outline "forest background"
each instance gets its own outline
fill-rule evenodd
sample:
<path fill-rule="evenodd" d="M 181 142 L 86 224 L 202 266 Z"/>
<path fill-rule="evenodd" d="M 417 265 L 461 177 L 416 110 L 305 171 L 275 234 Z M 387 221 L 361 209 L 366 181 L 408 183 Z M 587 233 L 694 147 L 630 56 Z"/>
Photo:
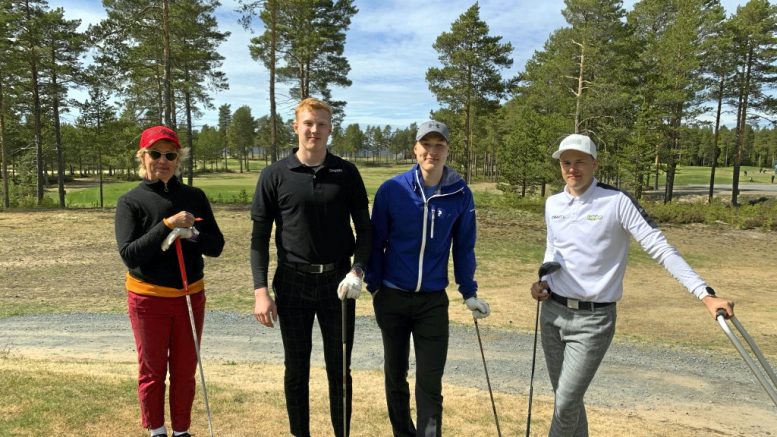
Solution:
<path fill-rule="evenodd" d="M 752 0 L 726 12 L 718 1 L 642 0 L 626 10 L 620 1 L 566 0 L 562 12 L 567 25 L 551 32 L 542 49 L 536 50 L 520 72 L 508 74 L 517 45 L 492 33 L 474 2 L 432 44 L 439 59 L 430 59 L 425 82 L 439 104 L 428 114 L 449 124 L 453 131 L 451 162 L 469 181 L 490 181 L 512 196 L 546 195 L 547 184 L 557 184 L 557 170 L 547 155 L 571 131 L 590 134 L 601 149 L 599 179 L 631 191 L 639 199 L 645 190 L 663 190 L 663 203 L 673 200 L 678 166 L 707 166 L 711 201 L 717 166 L 731 167 L 730 205 L 740 205 L 741 165 L 755 166 L 759 174 L 774 170 L 777 153 L 775 82 L 777 78 L 777 7 L 764 0 Z M 133 153 L 142 127 L 163 123 L 177 128 L 192 151 L 185 178 L 192 185 L 196 176 L 208 172 L 245 172 L 253 160 L 275 161 L 289 152 L 295 142 L 288 121 L 279 115 L 278 104 L 310 96 L 325 98 L 337 108 L 331 150 L 352 159 L 391 163 L 407 159 L 415 126 L 344 124 L 348 102 L 336 99 L 337 91 L 350 86 L 350 65 L 344 51 L 351 21 L 359 12 L 358 1 L 238 1 L 237 6 L 246 32 L 253 32 L 248 49 L 256 67 L 269 71 L 267 115 L 256 116 L 248 106 L 219 105 L 216 126 L 197 124 L 204 111 L 212 111 L 213 96 L 229 87 L 219 47 L 228 36 L 214 16 L 220 2 L 193 0 L 105 0 L 105 19 L 80 31 L 80 20 L 66 19 L 64 8 L 53 8 L 43 1 L 2 0 L 0 20 L 0 144 L 2 151 L 2 207 L 39 206 L 67 207 L 65 184 L 86 178 L 102 182 L 137 179 Z M 78 116 L 62 117 L 67 110 Z"/>
<path fill-rule="evenodd" d="M 219 353 L 215 329 L 235 327 L 223 320 L 249 320 L 252 303 L 246 245 L 250 224 L 247 211 L 258 170 L 289 153 L 296 142 L 290 129 L 288 107 L 303 96 L 326 98 L 337 109 L 331 150 L 358 163 L 371 194 L 383 180 L 409 167 L 415 125 L 347 122 L 351 99 L 341 97 L 352 83 L 350 59 L 346 56 L 350 27 L 367 1 L 269 0 L 235 3 L 250 38 L 244 68 L 267 72 L 267 83 L 254 85 L 257 99 L 268 103 L 261 113 L 247 105 L 213 104 L 230 84 L 224 69 L 226 31 L 216 17 L 220 2 L 204 0 L 104 0 L 105 19 L 85 27 L 52 1 L 0 0 L 0 149 L 2 164 L 0 241 L 0 384 L 13 388 L 0 397 L 0 433 L 11 435 L 67 435 L 111 429 L 123 435 L 145 435 L 137 422 L 134 355 L 125 316 L 124 268 L 115 252 L 111 209 L 117 197 L 139 182 L 134 154 L 141 129 L 159 123 L 176 128 L 193 158 L 185 163 L 184 180 L 206 190 L 228 239 L 224 256 L 208 261 L 210 316 L 225 319 L 207 326 L 205 353 Z M 777 78 L 777 7 L 764 0 L 750 0 L 726 11 L 717 0 L 646 0 L 630 3 L 606 0 L 565 0 L 561 13 L 565 20 L 520 67 L 515 60 L 521 41 L 509 41 L 492 31 L 480 10 L 487 2 L 470 4 L 440 28 L 424 73 L 427 89 L 438 101 L 422 114 L 448 122 L 453 133 L 450 163 L 471 182 L 479 209 L 478 276 L 495 313 L 482 326 L 504 429 L 522 433 L 535 303 L 525 293 L 544 251 L 543 199 L 560 188 L 557 164 L 548 157 L 561 138 L 574 131 L 591 135 L 600 147 L 599 179 L 633 192 L 687 258 L 723 295 L 736 301 L 738 313 L 773 362 L 776 356 L 773 273 L 777 203 L 773 198 L 777 143 L 775 85 Z M 591 412 L 593 433 L 620 435 L 760 435 L 775 429 L 772 407 L 705 311 L 646 255 L 633 246 L 613 359 L 620 345 L 636 343 L 641 350 L 625 354 L 645 363 L 646 373 L 625 366 L 628 384 L 596 384 L 604 390 Z M 285 426 L 281 357 L 239 363 L 226 353 L 221 359 L 206 356 L 219 435 L 283 435 Z M 466 363 L 446 369 L 446 432 L 451 435 L 488 435 L 494 430 L 469 313 L 452 304 L 452 328 L 464 333 Z M 358 405 L 359 435 L 386 435 L 388 424 L 381 401 Z M 380 358 L 372 366 L 355 370 L 360 399 L 382 399 Z M 50 348 L 42 339 L 61 339 L 76 348 L 112 332 L 109 342 L 122 350 L 115 356 L 98 347 L 86 357 Z M 546 432 L 553 400 L 540 360 L 534 434 Z M 323 434 L 330 428 L 321 366 L 314 369 L 314 422 Z M 359 302 L 360 333 L 376 333 L 367 295 Z M 246 342 L 275 335 L 252 324 L 234 331 Z M 696 375 L 680 374 L 670 355 L 674 350 Z M 195 428 L 204 434 L 202 403 L 198 398 Z M 210 110 L 219 114 L 213 126 L 200 122 Z M 495 347 L 502 330 L 509 341 L 501 352 Z M 38 346 L 19 345 L 23 330 Z M 370 352 L 380 357 L 380 341 L 369 341 Z M 234 357 L 256 348 L 240 343 Z M 721 359 L 699 367 L 699 356 Z M 698 415 L 699 409 L 729 414 Z M 72 328 L 86 319 L 85 332 Z"/>

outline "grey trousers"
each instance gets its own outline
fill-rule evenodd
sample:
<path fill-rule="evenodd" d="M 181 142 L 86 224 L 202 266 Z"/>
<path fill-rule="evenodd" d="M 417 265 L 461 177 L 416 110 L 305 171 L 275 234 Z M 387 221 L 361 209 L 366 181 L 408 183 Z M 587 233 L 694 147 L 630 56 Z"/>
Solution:
<path fill-rule="evenodd" d="M 555 396 L 553 417 L 549 433 L 549 437 L 588 437 L 588 425 L 584 402 L 585 393 L 608 349 L 615 332 L 616 316 L 616 304 L 592 310 L 574 310 L 552 300 L 543 301 L 541 316 L 542 344 L 549 375 Z"/>

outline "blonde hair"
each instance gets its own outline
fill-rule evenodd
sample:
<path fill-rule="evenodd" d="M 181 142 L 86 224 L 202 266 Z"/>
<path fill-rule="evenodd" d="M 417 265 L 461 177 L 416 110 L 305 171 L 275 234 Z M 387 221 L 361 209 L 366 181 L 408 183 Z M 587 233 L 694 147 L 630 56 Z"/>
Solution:
<path fill-rule="evenodd" d="M 176 159 L 176 166 L 175 175 L 180 178 L 182 170 L 181 164 L 188 159 L 189 155 L 189 147 L 176 150 L 178 156 Z M 149 148 L 142 149 L 138 149 L 135 155 L 136 160 L 139 162 L 138 175 L 143 179 L 147 179 L 147 171 L 144 164 L 143 159 L 143 155 L 149 151 Z"/>
<path fill-rule="evenodd" d="M 299 113 L 303 111 L 307 111 L 322 110 L 326 111 L 329 115 L 331 123 L 332 111 L 332 107 L 328 104 L 322 100 L 315 98 L 309 97 L 304 99 L 299 103 L 295 109 L 295 119 L 299 117 Z"/>

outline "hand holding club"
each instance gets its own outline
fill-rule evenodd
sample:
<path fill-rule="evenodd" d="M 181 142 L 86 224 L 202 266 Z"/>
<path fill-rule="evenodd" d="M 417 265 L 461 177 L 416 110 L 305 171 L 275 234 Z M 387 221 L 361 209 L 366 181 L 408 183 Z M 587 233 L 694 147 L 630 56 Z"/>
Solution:
<path fill-rule="evenodd" d="M 490 307 L 486 301 L 482 299 L 478 299 L 477 297 L 471 297 L 467 299 L 466 298 L 465 303 L 468 309 L 472 311 L 473 318 L 478 319 L 487 318 L 490 314 Z"/>
<path fill-rule="evenodd" d="M 182 228 L 176 227 L 170 232 L 163 242 L 161 247 L 163 251 L 167 251 L 172 244 L 179 238 L 184 239 L 195 240 L 199 236 L 199 232 L 196 228 L 192 227 L 186 228 Z"/>
<path fill-rule="evenodd" d="M 340 300 L 351 299 L 358 299 L 361 293 L 363 281 L 359 274 L 352 270 L 345 277 L 340 283 L 337 290 L 338 296 Z"/>

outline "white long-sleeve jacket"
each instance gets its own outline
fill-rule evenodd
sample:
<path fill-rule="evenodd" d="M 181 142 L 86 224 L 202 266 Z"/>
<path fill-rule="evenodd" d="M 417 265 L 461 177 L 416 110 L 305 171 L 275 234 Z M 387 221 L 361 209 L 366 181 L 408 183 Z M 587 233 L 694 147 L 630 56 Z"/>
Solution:
<path fill-rule="evenodd" d="M 583 301 L 602 302 L 619 301 L 623 293 L 623 283 L 631 236 L 638 242 L 648 254 L 666 269 L 669 273 L 698 298 L 706 296 L 706 283 L 687 263 L 673 246 L 669 244 L 661 231 L 644 210 L 632 197 L 617 188 L 600 183 L 595 178 L 588 190 L 579 197 L 572 196 L 567 190 L 549 197 L 545 206 L 545 218 L 547 229 L 547 243 L 544 261 L 557 261 L 563 268 L 545 278 L 553 292 L 563 296 Z"/>

